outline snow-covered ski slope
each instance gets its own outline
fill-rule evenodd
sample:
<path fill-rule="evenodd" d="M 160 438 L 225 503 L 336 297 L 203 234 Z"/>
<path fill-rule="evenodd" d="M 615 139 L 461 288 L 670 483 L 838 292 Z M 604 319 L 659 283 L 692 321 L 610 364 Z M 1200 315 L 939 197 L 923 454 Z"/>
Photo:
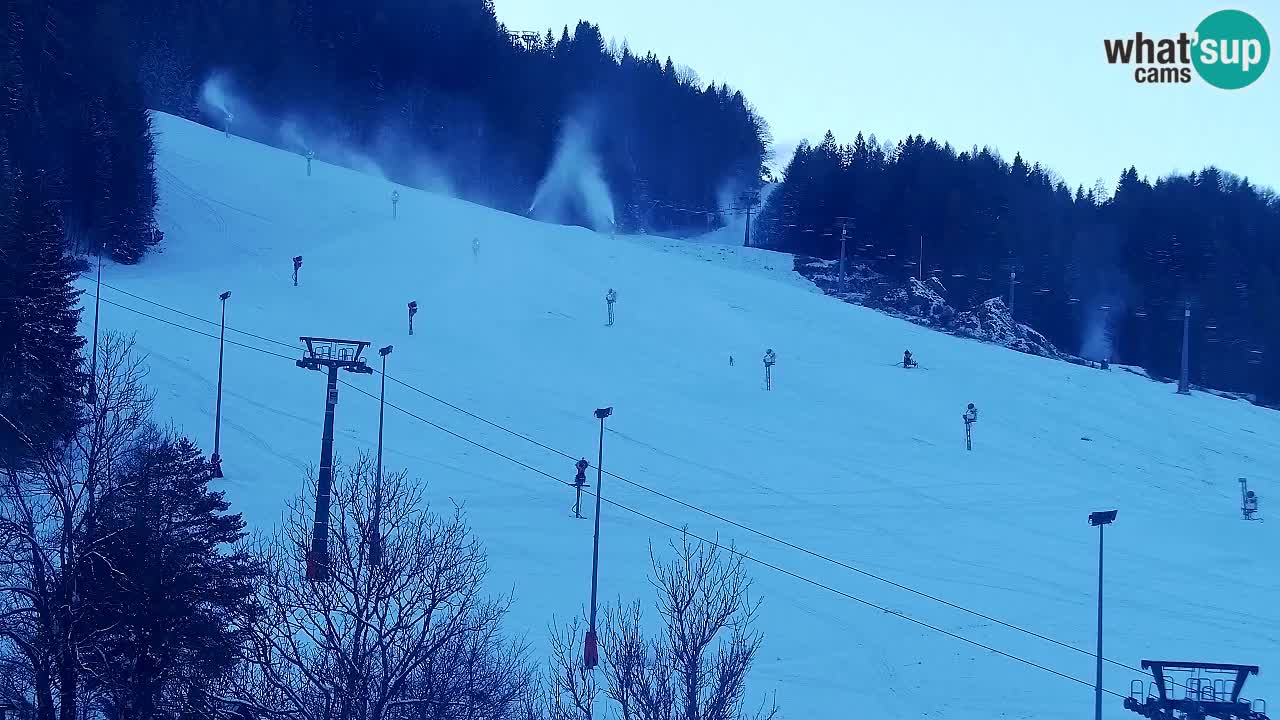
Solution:
<path fill-rule="evenodd" d="M 1280 699 L 1280 523 L 1240 520 L 1238 477 L 1247 477 L 1262 497 L 1262 516 L 1280 512 L 1280 413 L 1204 394 L 1177 397 L 1172 388 L 1125 372 L 1094 371 L 941 334 L 821 295 L 790 272 L 791 257 L 757 250 L 605 235 L 554 226 L 401 187 L 398 219 L 392 220 L 388 182 L 319 163 L 307 178 L 303 158 L 157 114 L 163 250 L 135 268 L 107 266 L 104 279 L 103 299 L 217 336 L 217 328 L 140 300 L 146 299 L 217 322 L 220 291 L 229 290 L 228 325 L 294 345 L 300 335 L 359 338 L 394 347 L 388 375 L 557 449 L 595 459 L 598 425 L 591 411 L 610 404 L 604 467 L 636 482 L 861 569 L 1093 652 L 1098 536 L 1085 520 L 1090 510 L 1120 509 L 1106 536 L 1106 656 L 1134 666 L 1143 658 L 1261 664 L 1245 694 Z M 804 554 L 606 476 L 605 497 L 700 535 L 733 541 L 750 555 L 823 586 L 753 563 L 765 641 L 753 679 L 751 704 L 773 691 L 788 718 L 1081 718 L 1092 712 L 1093 659 Z M 511 623 L 543 649 L 548 620 L 580 612 L 589 599 L 591 522 L 571 519 L 572 489 L 395 410 L 387 411 L 386 463 L 420 478 L 437 508 L 461 502 L 491 555 L 491 588 L 517 596 Z M 325 379 L 282 358 L 227 346 L 222 447 L 228 495 L 255 525 L 277 522 L 286 499 L 302 490 L 304 468 L 318 461 Z M 149 360 L 159 411 L 211 449 L 218 341 L 103 303 L 103 329 L 133 332 Z M 659 548 L 675 533 L 645 518 L 606 505 L 601 544 L 601 598 L 652 598 L 646 577 L 649 543 Z M 570 482 L 573 462 L 390 382 L 388 402 L 508 457 Z M 337 452 L 349 457 L 376 444 L 377 401 L 344 387 L 337 409 Z M 1083 681 L 1077 683 L 909 622 L 900 613 Z M 980 410 L 973 452 L 965 452 L 961 412 L 971 400 Z M 1104 686 L 1125 696 L 1138 672 L 1107 666 Z M 764 392 L 761 354 L 770 346 L 778 353 L 773 392 Z M 302 352 L 229 331 L 228 339 L 295 357 Z M 605 290 L 618 290 L 617 326 L 605 328 Z M 343 378 L 377 396 L 378 375 Z M 894 367 L 906 347 L 920 360 L 919 371 Z M 304 255 L 300 287 L 292 287 L 290 257 Z M 408 301 L 419 304 L 414 337 L 405 333 Z M 1105 716 L 1127 717 L 1118 697 L 1106 697 Z"/>

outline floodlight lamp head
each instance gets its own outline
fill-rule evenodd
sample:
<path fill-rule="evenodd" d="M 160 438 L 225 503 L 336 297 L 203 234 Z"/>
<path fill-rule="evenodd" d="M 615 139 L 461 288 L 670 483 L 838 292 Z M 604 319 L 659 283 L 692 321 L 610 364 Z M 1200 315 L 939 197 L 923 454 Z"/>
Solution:
<path fill-rule="evenodd" d="M 388 355 L 392 353 L 393 349 L 393 345 L 389 345 L 379 349 L 379 355 L 385 358 Z"/>
<path fill-rule="evenodd" d="M 225 301 L 231 296 L 231 291 L 225 291 L 219 295 L 220 300 Z"/>
<path fill-rule="evenodd" d="M 1118 513 L 1117 509 L 1109 511 L 1101 511 L 1090 513 L 1089 517 L 1089 521 L 1092 526 L 1099 526 L 1113 523 Z"/>
<path fill-rule="evenodd" d="M 612 415 L 613 409 L 611 406 L 606 408 L 596 409 L 594 414 L 597 418 L 602 420 Z"/>

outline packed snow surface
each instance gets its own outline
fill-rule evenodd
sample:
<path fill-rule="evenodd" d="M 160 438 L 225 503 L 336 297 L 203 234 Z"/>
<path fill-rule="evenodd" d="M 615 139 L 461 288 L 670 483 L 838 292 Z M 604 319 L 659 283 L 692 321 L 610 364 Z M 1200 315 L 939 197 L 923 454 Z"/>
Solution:
<path fill-rule="evenodd" d="M 940 333 L 823 295 L 793 272 L 791 257 L 754 249 L 605 234 L 542 223 L 403 187 L 394 221 L 388 182 L 317 162 L 308 178 L 303 157 L 157 114 L 161 250 L 136 267 L 106 267 L 103 299 L 215 336 L 208 338 L 103 302 L 102 328 L 133 333 L 148 356 L 158 411 L 212 450 L 218 328 L 137 298 L 217 322 L 220 292 L 229 289 L 228 326 L 295 345 L 300 334 L 370 340 L 372 365 L 379 346 L 392 344 L 388 375 L 571 455 L 596 459 L 597 407 L 614 406 L 605 437 L 606 470 L 855 567 L 1085 650 L 1064 649 L 809 556 L 606 476 L 605 497 L 705 537 L 718 536 L 760 560 L 882 607 L 881 611 L 762 565 L 751 563 L 766 638 L 752 680 L 750 706 L 774 690 L 786 718 L 1081 718 L 1092 712 L 1098 533 L 1085 520 L 1090 511 L 1117 508 L 1118 520 L 1106 530 L 1106 656 L 1135 667 L 1143 658 L 1260 664 L 1244 694 L 1280 698 L 1280 522 L 1242 521 L 1238 477 L 1250 478 L 1265 518 L 1279 509 L 1280 413 L 1209 395 L 1177 396 L 1171 387 L 1124 372 L 1101 372 Z M 510 624 L 543 651 L 548 621 L 581 612 L 589 598 L 592 522 L 572 520 L 573 490 L 396 410 L 387 411 L 386 463 L 420 479 L 437 509 L 461 503 L 491 556 L 491 591 L 516 594 Z M 278 522 L 286 499 L 304 489 L 304 471 L 318 461 L 325 379 L 282 358 L 228 345 L 221 444 L 228 496 L 256 527 Z M 650 542 L 661 551 L 673 531 L 607 504 L 601 521 L 601 599 L 653 597 L 646 580 Z M 570 482 L 574 463 L 391 382 L 387 401 L 488 448 Z M 377 443 L 377 401 L 344 386 L 337 408 L 337 453 L 349 457 Z M 1079 684 L 912 623 L 903 614 L 1078 679 Z M 1125 696 L 1139 672 L 1107 666 L 1105 688 Z M 961 414 L 969 401 L 979 408 L 973 452 L 965 452 Z M 228 339 L 295 358 L 302 352 L 230 331 Z M 761 357 L 767 347 L 777 352 L 773 392 L 764 391 Z M 605 328 L 605 291 L 617 289 L 617 325 Z M 377 397 L 377 374 L 342 378 Z M 1106 697 L 1106 718 L 1127 717 L 1118 697 Z M 896 365 L 909 348 L 922 366 L 909 372 Z M 408 301 L 419 305 L 413 337 L 406 335 Z M 298 288 L 291 278 L 294 255 L 305 256 Z"/>

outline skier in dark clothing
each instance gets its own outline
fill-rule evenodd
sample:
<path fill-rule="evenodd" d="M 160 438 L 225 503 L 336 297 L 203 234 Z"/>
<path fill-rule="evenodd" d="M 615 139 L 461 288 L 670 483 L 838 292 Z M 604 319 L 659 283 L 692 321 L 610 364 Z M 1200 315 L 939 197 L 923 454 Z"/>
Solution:
<path fill-rule="evenodd" d="M 905 349 L 903 359 L 903 368 L 913 368 L 918 366 L 917 362 L 913 358 L 911 352 Z"/>

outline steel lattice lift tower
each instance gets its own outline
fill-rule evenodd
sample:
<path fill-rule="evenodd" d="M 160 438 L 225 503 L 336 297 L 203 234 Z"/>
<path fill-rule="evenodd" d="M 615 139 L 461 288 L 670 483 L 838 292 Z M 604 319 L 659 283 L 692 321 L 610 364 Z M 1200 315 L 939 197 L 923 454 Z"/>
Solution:
<path fill-rule="evenodd" d="M 373 374 L 361 355 L 370 342 L 305 336 L 300 338 L 307 345 L 306 356 L 296 362 L 297 367 L 314 370 L 327 370 L 327 388 L 321 454 L 316 495 L 316 506 L 312 546 L 306 556 L 306 578 L 315 581 L 327 581 L 329 576 L 329 555 L 328 550 L 329 520 L 333 475 L 333 447 L 335 411 L 338 395 L 338 369 L 361 374 Z"/>
<path fill-rule="evenodd" d="M 1215 663 L 1158 661 L 1142 660 L 1141 669 L 1151 671 L 1154 681 L 1148 691 L 1144 680 L 1134 680 L 1131 686 L 1131 695 L 1123 701 L 1125 708 L 1152 720 L 1268 720 L 1265 701 L 1243 699 L 1241 695 L 1247 676 L 1259 674 L 1259 666 Z M 1186 679 L 1177 683 L 1174 678 L 1186 672 Z M 1181 698 L 1176 690 L 1182 690 Z"/>

